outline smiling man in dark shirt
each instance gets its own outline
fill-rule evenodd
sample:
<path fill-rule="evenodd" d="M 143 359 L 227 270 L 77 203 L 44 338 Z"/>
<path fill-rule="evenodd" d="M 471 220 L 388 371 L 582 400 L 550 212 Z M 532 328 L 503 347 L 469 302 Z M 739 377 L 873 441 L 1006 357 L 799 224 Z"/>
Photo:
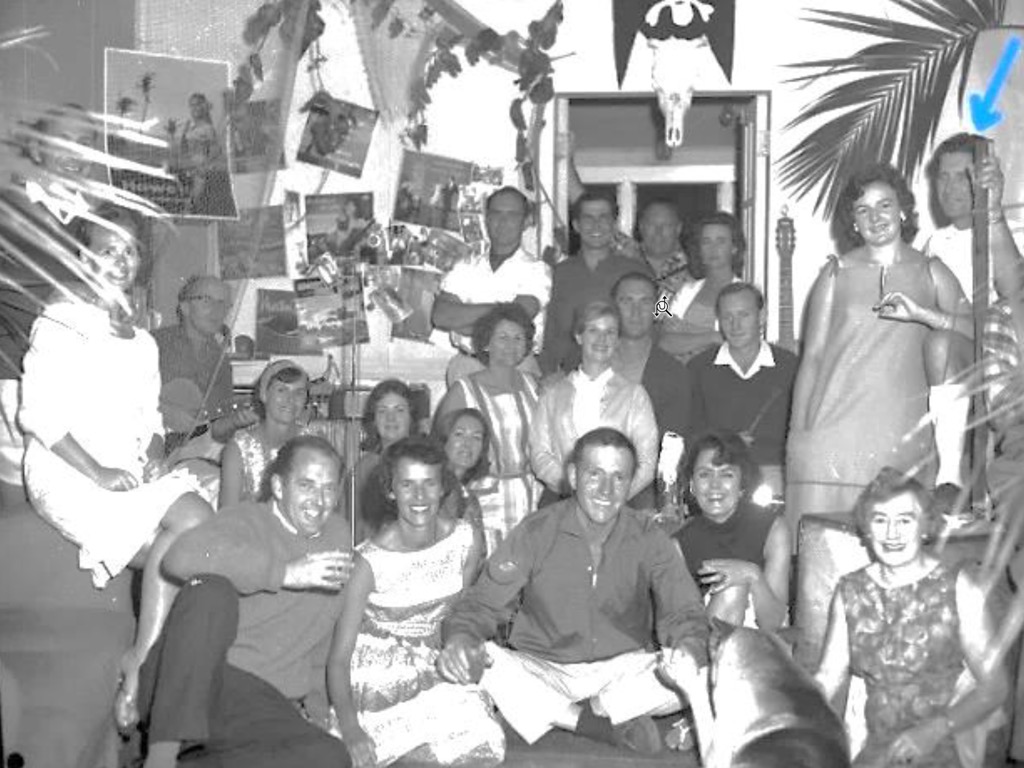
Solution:
<path fill-rule="evenodd" d="M 679 553 L 659 527 L 624 505 L 637 463 L 634 446 L 615 429 L 598 428 L 578 439 L 567 473 L 574 496 L 544 509 L 523 521 L 496 550 L 475 585 L 461 598 L 443 624 L 444 648 L 437 663 L 442 676 L 465 685 L 479 681 L 512 727 L 530 744 L 555 727 L 641 752 L 656 753 L 663 747 L 651 714 L 667 714 L 680 708 L 679 695 L 662 685 L 655 675 L 656 659 L 652 636 L 662 647 L 701 664 L 706 663 L 708 631 L 698 592 Z M 489 642 L 517 605 L 508 649 Z"/>

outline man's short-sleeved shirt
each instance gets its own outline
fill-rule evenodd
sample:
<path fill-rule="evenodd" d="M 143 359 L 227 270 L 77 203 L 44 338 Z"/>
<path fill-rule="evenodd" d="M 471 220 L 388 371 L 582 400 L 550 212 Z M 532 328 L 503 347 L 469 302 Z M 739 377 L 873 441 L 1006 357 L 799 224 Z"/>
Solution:
<path fill-rule="evenodd" d="M 551 269 L 547 264 L 520 247 L 495 270 L 491 268 L 489 256 L 483 255 L 457 264 L 444 278 L 441 284 L 441 290 L 454 296 L 466 303 L 482 304 L 511 302 L 519 295 L 535 296 L 540 305 L 540 310 L 534 320 L 536 328 L 535 338 L 539 340 L 543 338 L 545 312 L 551 293 Z M 458 337 L 457 346 L 469 341 L 453 333 Z"/>

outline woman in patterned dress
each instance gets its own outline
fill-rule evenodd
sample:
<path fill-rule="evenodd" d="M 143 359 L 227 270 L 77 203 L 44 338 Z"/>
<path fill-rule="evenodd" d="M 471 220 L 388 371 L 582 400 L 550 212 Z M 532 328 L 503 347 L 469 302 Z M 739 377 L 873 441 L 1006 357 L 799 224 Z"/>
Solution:
<path fill-rule="evenodd" d="M 398 509 L 398 518 L 359 546 L 354 572 L 347 586 L 345 604 L 328 663 L 328 688 L 341 735 L 357 768 L 387 765 L 405 756 L 419 764 L 495 766 L 504 758 L 504 735 L 486 695 L 480 687 L 445 683 L 434 666 L 441 644 L 440 625 L 451 604 L 474 577 L 480 557 L 479 545 L 469 522 L 442 517 L 438 512 L 444 491 L 445 453 L 433 440 L 411 436 L 390 447 L 383 458 L 384 473 Z"/>
<path fill-rule="evenodd" d="M 472 342 L 475 356 L 488 367 L 455 382 L 438 407 L 437 420 L 452 412 L 466 407 L 478 409 L 487 420 L 491 438 L 489 454 L 490 474 L 477 479 L 470 486 L 480 503 L 488 547 L 491 552 L 514 526 L 537 508 L 540 487 L 530 468 L 529 435 L 538 400 L 537 381 L 516 368 L 532 347 L 535 327 L 525 310 L 516 303 L 498 304 L 474 324 Z"/>
<path fill-rule="evenodd" d="M 972 566 L 943 564 L 923 543 L 936 533 L 942 517 L 930 511 L 928 495 L 918 482 L 887 466 L 862 493 L 853 512 L 875 562 L 841 578 L 834 594 L 818 678 L 831 700 L 853 674 L 863 678 L 867 693 L 866 712 L 867 740 L 854 766 L 884 766 L 904 764 L 934 768 L 978 768 L 1005 764 L 1005 750 L 991 732 L 1005 722 L 1004 706 L 1008 692 L 1008 671 L 1001 666 L 985 669 L 996 632 L 992 601 Z"/>
<path fill-rule="evenodd" d="M 256 391 L 255 409 L 261 418 L 259 422 L 237 432 L 224 448 L 221 459 L 221 473 L 218 508 L 223 508 L 244 501 L 257 499 L 264 470 L 284 444 L 292 438 L 309 432 L 303 418 L 308 396 L 308 377 L 304 370 L 290 360 L 278 360 L 269 364 L 260 376 Z"/>

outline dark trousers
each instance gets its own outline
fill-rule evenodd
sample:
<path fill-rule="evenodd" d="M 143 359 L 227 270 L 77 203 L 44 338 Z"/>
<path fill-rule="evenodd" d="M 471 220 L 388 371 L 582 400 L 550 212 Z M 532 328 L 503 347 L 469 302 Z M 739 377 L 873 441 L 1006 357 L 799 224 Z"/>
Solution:
<path fill-rule="evenodd" d="M 254 675 L 226 663 L 227 652 L 237 637 L 239 597 L 228 579 L 210 574 L 191 579 L 180 591 L 169 614 L 165 628 L 141 669 L 139 696 L 140 715 L 147 728 L 149 742 L 182 741 L 179 763 L 204 768 L 346 768 L 352 764 L 343 744 L 303 718 L 294 704 L 273 686 Z"/>

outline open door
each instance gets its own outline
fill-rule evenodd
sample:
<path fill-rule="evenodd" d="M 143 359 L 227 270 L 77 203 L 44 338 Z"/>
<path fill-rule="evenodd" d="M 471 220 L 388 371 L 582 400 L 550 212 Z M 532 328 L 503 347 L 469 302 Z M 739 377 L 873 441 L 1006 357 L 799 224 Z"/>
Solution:
<path fill-rule="evenodd" d="M 613 190 L 620 207 L 620 229 L 631 234 L 644 203 L 656 197 L 673 199 L 687 225 L 717 209 L 733 212 L 741 221 L 748 243 L 744 277 L 762 287 L 769 300 L 769 338 L 776 338 L 778 326 L 778 266 L 773 249 L 769 248 L 768 212 L 769 130 L 769 94 L 765 92 L 697 92 L 686 118 L 684 144 L 668 157 L 655 151 L 661 131 L 653 93 L 572 93 L 556 95 L 555 114 L 553 202 L 563 222 L 568 222 L 570 205 L 568 188 L 570 147 L 583 184 Z"/>

